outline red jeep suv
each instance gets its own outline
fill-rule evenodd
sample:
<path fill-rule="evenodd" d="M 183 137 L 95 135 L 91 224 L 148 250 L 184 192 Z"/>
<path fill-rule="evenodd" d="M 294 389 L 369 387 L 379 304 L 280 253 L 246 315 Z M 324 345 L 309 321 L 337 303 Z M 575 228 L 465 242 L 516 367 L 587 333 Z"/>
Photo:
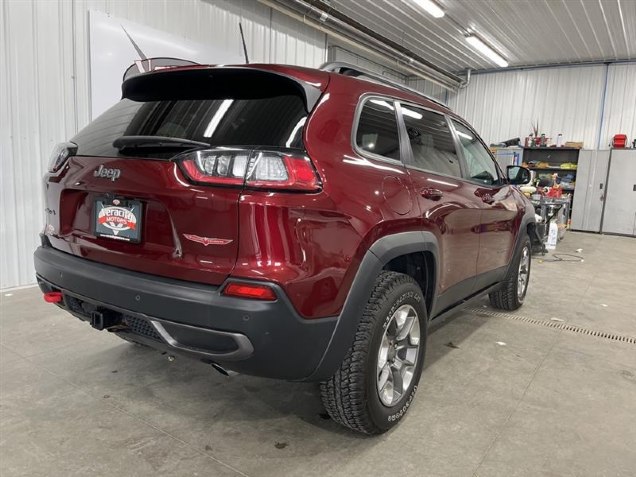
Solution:
<path fill-rule="evenodd" d="M 215 369 L 282 379 L 320 382 L 322 399 L 332 419 L 367 435 L 384 432 L 401 420 L 412 402 L 423 366 L 428 329 L 470 299 L 488 293 L 493 306 L 510 310 L 522 305 L 528 284 L 535 211 L 513 184 L 526 182 L 528 170 L 510 166 L 505 176 L 474 129 L 444 105 L 413 90 L 345 64 L 330 64 L 320 70 L 278 65 L 252 64 L 241 66 L 188 66 L 140 74 L 122 82 L 122 100 L 53 152 L 46 178 L 46 224 L 34 259 L 38 282 L 45 298 L 99 329 L 171 354 L 183 354 L 213 365 Z"/>

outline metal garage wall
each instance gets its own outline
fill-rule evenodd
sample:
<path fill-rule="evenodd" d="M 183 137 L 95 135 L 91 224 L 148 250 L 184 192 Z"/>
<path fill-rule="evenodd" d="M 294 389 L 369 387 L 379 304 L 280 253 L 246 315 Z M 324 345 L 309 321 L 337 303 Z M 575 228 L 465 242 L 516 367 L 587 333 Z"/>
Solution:
<path fill-rule="evenodd" d="M 72 136 L 89 121 L 90 111 L 88 29 L 88 10 L 97 10 L 200 42 L 213 42 L 223 47 L 242 53 L 237 27 L 238 21 L 242 20 L 251 62 L 274 62 L 318 66 L 326 60 L 326 35 L 310 29 L 252 0 L 163 0 L 132 2 L 115 0 L 27 1 L 7 0 L 0 5 L 0 65 L 0 199 L 0 289 L 33 283 L 32 253 L 38 242 L 38 235 L 43 225 L 43 199 L 41 178 L 45 170 L 49 153 L 55 144 Z"/>
<path fill-rule="evenodd" d="M 607 86 L 605 98 L 605 106 L 601 131 L 600 148 L 606 148 L 615 134 L 622 133 L 626 134 L 631 142 L 636 138 L 636 64 L 615 64 L 608 67 Z"/>
<path fill-rule="evenodd" d="M 604 65 L 548 68 L 481 74 L 474 74 L 468 87 L 455 94 L 449 93 L 449 106 L 472 123 L 488 142 L 496 142 L 519 136 L 523 138 L 530 133 L 531 123 L 538 120 L 540 130 L 554 139 L 559 132 L 563 134 L 566 140 L 584 142 L 586 148 L 606 147 L 615 133 L 626 133 L 632 140 L 636 135 L 636 64 Z"/>
<path fill-rule="evenodd" d="M 344 48 L 333 44 L 329 46 L 329 62 L 342 62 L 351 64 L 386 77 L 391 80 L 400 82 L 406 84 L 407 81 L 406 76 L 392 69 L 363 57 Z"/>
<path fill-rule="evenodd" d="M 500 141 L 516 137 L 524 137 L 530 133 L 532 123 L 538 121 L 540 131 L 553 138 L 561 132 L 568 141 L 583 141 L 588 149 L 596 147 L 600 119 L 606 66 L 550 68 L 485 74 L 474 74 L 468 87 L 450 95 L 449 106 L 472 124 L 488 143 Z"/>
<path fill-rule="evenodd" d="M 422 92 L 427 95 L 437 99 L 445 103 L 450 92 L 447 93 L 447 90 L 441 86 L 426 80 L 422 79 L 410 79 L 407 84 L 411 87 L 416 89 Z"/>
<path fill-rule="evenodd" d="M 329 46 L 329 61 L 337 61 L 352 64 L 386 77 L 392 80 L 400 82 L 437 99 L 444 101 L 446 97 L 446 89 L 434 83 L 421 79 L 412 78 L 390 68 L 373 61 L 367 59 L 335 44 Z"/>

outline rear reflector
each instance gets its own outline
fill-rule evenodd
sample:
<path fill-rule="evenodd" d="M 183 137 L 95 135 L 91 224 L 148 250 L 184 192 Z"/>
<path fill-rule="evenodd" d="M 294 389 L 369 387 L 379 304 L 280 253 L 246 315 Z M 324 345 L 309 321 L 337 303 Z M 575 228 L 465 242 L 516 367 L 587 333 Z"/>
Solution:
<path fill-rule="evenodd" d="M 45 302 L 50 303 L 58 303 L 62 301 L 63 299 L 63 294 L 60 292 L 46 292 L 48 293 L 44 293 L 43 297 Z"/>
<path fill-rule="evenodd" d="M 189 179 L 199 184 L 247 186 L 252 188 L 314 192 L 320 190 L 321 183 L 316 171 L 310 159 L 304 154 L 297 152 L 290 152 L 220 148 L 215 149 L 191 151 L 175 158 Z"/>
<path fill-rule="evenodd" d="M 262 285 L 247 283 L 240 283 L 234 282 L 226 286 L 223 291 L 223 295 L 244 298 L 272 301 L 276 300 L 276 295 L 273 289 L 266 285 Z"/>

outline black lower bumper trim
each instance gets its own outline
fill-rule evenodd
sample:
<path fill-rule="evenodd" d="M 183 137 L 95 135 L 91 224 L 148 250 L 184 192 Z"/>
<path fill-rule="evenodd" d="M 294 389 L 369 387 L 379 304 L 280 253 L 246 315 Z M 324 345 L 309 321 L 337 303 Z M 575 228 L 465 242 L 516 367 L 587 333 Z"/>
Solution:
<path fill-rule="evenodd" d="M 220 294 L 220 287 L 182 281 L 130 271 L 94 262 L 59 251 L 47 246 L 37 248 L 34 257 L 38 281 L 43 291 L 63 291 L 65 298 L 64 306 L 73 314 L 87 321 L 91 321 L 91 310 L 100 313 L 92 322 L 100 327 L 121 333 L 160 349 L 185 354 L 209 362 L 215 362 L 228 369 L 242 373 L 283 379 L 302 380 L 312 375 L 327 347 L 336 323 L 336 318 L 305 320 L 298 315 L 281 288 L 272 283 L 279 299 L 269 302 L 228 297 Z M 112 313 L 118 314 L 117 323 L 113 324 Z"/>

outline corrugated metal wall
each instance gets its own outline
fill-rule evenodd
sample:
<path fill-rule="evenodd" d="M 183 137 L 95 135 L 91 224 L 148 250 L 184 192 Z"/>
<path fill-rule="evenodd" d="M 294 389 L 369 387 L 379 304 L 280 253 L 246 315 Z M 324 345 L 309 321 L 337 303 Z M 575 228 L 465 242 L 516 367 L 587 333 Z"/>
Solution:
<path fill-rule="evenodd" d="M 68 0 L 26 1 L 4 0 L 0 7 L 0 65 L 0 165 L 0 289 L 33 283 L 32 253 L 36 246 L 43 222 L 43 199 L 41 178 L 45 170 L 49 153 L 55 144 L 72 136 L 89 121 L 90 75 L 89 69 L 88 10 L 97 10 L 202 43 L 212 42 L 242 54 L 237 24 L 242 20 L 251 62 L 271 62 L 318 66 L 326 60 L 326 35 L 310 29 L 252 0 L 159 0 L 140 2 L 105 0 Z"/>
<path fill-rule="evenodd" d="M 407 82 L 406 76 L 397 71 L 361 56 L 335 44 L 330 44 L 329 49 L 329 62 L 342 62 L 358 66 L 372 72 L 386 77 L 391 80 L 400 82 L 406 84 Z"/>
<path fill-rule="evenodd" d="M 329 61 L 335 61 L 349 63 L 386 77 L 392 80 L 403 83 L 410 87 L 422 92 L 439 100 L 445 101 L 446 96 L 446 89 L 438 85 L 427 80 L 409 77 L 397 71 L 373 61 L 367 59 L 361 56 L 335 44 L 331 44 L 329 48 Z"/>
<path fill-rule="evenodd" d="M 469 87 L 449 95 L 448 105 L 472 124 L 487 142 L 497 142 L 516 137 L 523 138 L 531 132 L 531 123 L 538 121 L 540 131 L 553 138 L 561 132 L 568 141 L 583 141 L 586 148 L 606 147 L 615 133 L 624 133 L 633 139 L 636 135 L 636 64 L 616 64 L 608 65 L 544 68 L 473 75 Z"/>
<path fill-rule="evenodd" d="M 627 134 L 628 138 L 633 141 L 636 137 L 636 64 L 617 64 L 609 66 L 608 70 L 607 87 L 605 101 L 605 106 L 602 125 L 600 141 L 600 148 L 606 148 L 615 134 L 620 133 Z"/>
<path fill-rule="evenodd" d="M 449 94 L 447 90 L 441 86 L 429 81 L 422 79 L 409 79 L 407 83 L 409 86 L 422 92 L 427 95 L 437 99 L 443 102 L 447 100 Z"/>

